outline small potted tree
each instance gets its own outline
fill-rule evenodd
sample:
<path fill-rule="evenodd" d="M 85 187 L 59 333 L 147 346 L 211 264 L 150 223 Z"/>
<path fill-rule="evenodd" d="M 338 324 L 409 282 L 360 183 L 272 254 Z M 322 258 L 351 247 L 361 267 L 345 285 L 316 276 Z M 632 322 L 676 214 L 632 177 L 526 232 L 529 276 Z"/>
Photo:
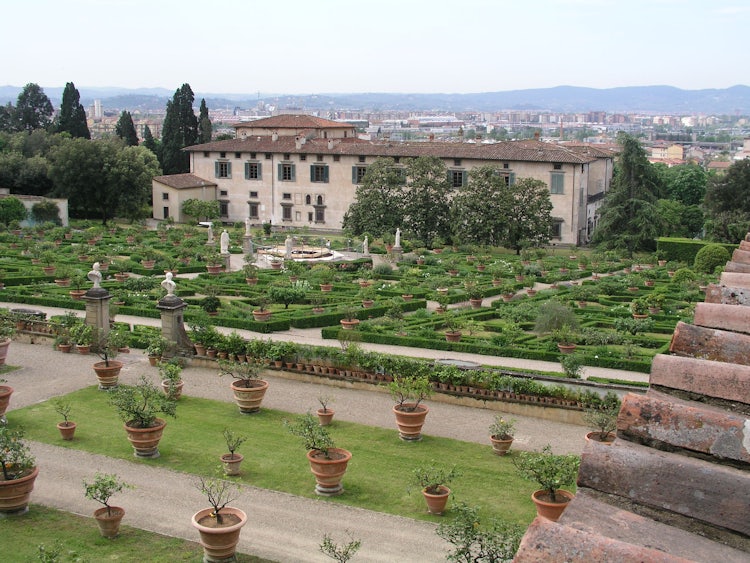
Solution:
<path fill-rule="evenodd" d="M 586 435 L 586 441 L 594 441 L 606 445 L 611 445 L 615 438 L 615 433 L 620 406 L 620 400 L 615 394 L 610 392 L 599 405 L 588 408 L 583 412 L 583 419 L 586 424 L 594 430 Z"/>
<path fill-rule="evenodd" d="M 393 408 L 400 438 L 405 441 L 421 441 L 421 430 L 429 409 L 422 401 L 432 395 L 433 391 L 427 374 L 427 372 L 413 374 L 409 376 L 396 375 L 389 385 L 389 390 L 396 404 Z"/>
<path fill-rule="evenodd" d="M 53 400 L 53 408 L 59 415 L 63 417 L 63 421 L 58 423 L 57 426 L 63 440 L 69 441 L 73 439 L 77 424 L 69 420 L 70 412 L 72 407 L 70 403 L 59 397 L 58 397 Z"/>
<path fill-rule="evenodd" d="M 229 476 L 235 476 L 240 474 L 240 466 L 244 456 L 236 452 L 240 445 L 245 442 L 248 438 L 242 435 L 236 434 L 229 428 L 223 429 L 223 436 L 229 453 L 221 454 L 220 459 L 224 467 L 224 473 Z"/>
<path fill-rule="evenodd" d="M 270 296 L 264 295 L 257 299 L 258 308 L 253 310 L 252 313 L 255 321 L 260 322 L 265 322 L 270 320 L 272 313 L 267 307 L 271 301 Z"/>
<path fill-rule="evenodd" d="M 350 541 L 339 545 L 334 542 L 330 535 L 324 534 L 323 540 L 319 547 L 321 552 L 339 563 L 346 563 L 354 556 L 361 546 L 361 541 L 350 536 Z"/>
<path fill-rule="evenodd" d="M 149 362 L 151 366 L 157 366 L 162 357 L 169 349 L 172 344 L 169 340 L 159 333 L 149 340 L 145 353 L 147 354 Z"/>
<path fill-rule="evenodd" d="M 246 262 L 244 265 L 242 270 L 247 284 L 253 286 L 257 284 L 258 280 L 258 268 L 256 264 Z M 249 254 L 244 257 L 247 258 L 251 256 Z"/>
<path fill-rule="evenodd" d="M 352 307 L 346 307 L 344 310 L 343 317 L 339 320 L 343 330 L 354 330 L 358 326 L 360 322 L 356 315 L 356 310 Z"/>
<path fill-rule="evenodd" d="M 119 533 L 120 524 L 125 512 L 123 508 L 109 505 L 109 500 L 112 495 L 121 491 L 125 488 L 132 488 L 132 486 L 124 482 L 116 474 L 105 474 L 97 472 L 94 477 L 94 481 L 90 483 L 83 481 L 85 497 L 100 503 L 104 506 L 98 509 L 94 512 L 94 516 L 100 529 L 100 533 L 103 537 L 111 539 L 117 537 Z"/>
<path fill-rule="evenodd" d="M 235 400 L 241 414 L 251 414 L 259 412 L 261 403 L 268 387 L 268 382 L 259 378 L 261 368 L 258 364 L 251 362 L 237 362 L 225 360 L 219 360 L 219 367 L 220 369 L 219 376 L 228 375 L 233 378 L 231 385 Z"/>
<path fill-rule="evenodd" d="M 329 403 L 333 402 L 334 396 L 322 394 L 318 396 L 318 401 L 322 407 L 317 410 L 317 415 L 321 426 L 326 426 L 330 424 L 336 411 L 328 407 Z"/>
<path fill-rule="evenodd" d="M 447 485 L 461 474 L 455 466 L 448 468 L 436 465 L 432 463 L 417 467 L 412 471 L 411 478 L 412 484 L 420 488 L 427 504 L 429 514 L 443 515 L 451 490 Z"/>
<path fill-rule="evenodd" d="M 492 445 L 494 455 L 502 456 L 507 454 L 513 442 L 515 429 L 515 419 L 507 419 L 500 415 L 494 417 L 493 423 L 489 426 L 490 438 Z"/>
<path fill-rule="evenodd" d="M 99 382 L 99 389 L 105 390 L 117 387 L 119 379 L 119 374 L 122 368 L 123 363 L 115 359 L 119 353 L 121 349 L 127 345 L 128 337 L 124 332 L 118 329 L 111 329 L 105 334 L 99 334 L 93 346 L 93 350 L 103 361 L 94 363 L 93 368 Z"/>
<path fill-rule="evenodd" d="M 571 492 L 562 489 L 559 487 L 575 483 L 581 458 L 573 454 L 557 455 L 553 454 L 550 445 L 546 445 L 541 452 L 522 451 L 519 456 L 513 461 L 520 474 L 529 480 L 536 481 L 541 488 L 532 494 L 532 499 L 536 506 L 538 515 L 553 521 L 557 521 L 567 505 L 574 496 Z"/>
<path fill-rule="evenodd" d="M 349 451 L 334 447 L 334 443 L 326 427 L 320 425 L 318 421 L 309 413 L 300 416 L 293 422 L 285 421 L 286 426 L 290 433 L 302 439 L 303 445 L 307 451 L 307 457 L 312 472 L 315 476 L 316 482 L 315 493 L 322 496 L 333 496 L 341 494 L 344 490 L 341 481 L 346 471 L 348 463 L 352 456 Z"/>
<path fill-rule="evenodd" d="M 239 508 L 228 506 L 236 498 L 240 491 L 239 485 L 216 477 L 204 478 L 200 476 L 196 487 L 205 495 L 211 507 L 200 510 L 192 516 L 192 524 L 198 531 L 200 535 L 200 543 L 204 551 L 204 561 L 224 561 L 233 560 L 239 540 L 241 529 L 247 522 L 247 514 Z"/>
<path fill-rule="evenodd" d="M 577 337 L 576 333 L 572 325 L 568 324 L 563 324 L 558 328 L 551 330 L 551 338 L 556 342 L 558 350 L 563 354 L 571 354 L 576 349 L 577 345 L 576 343 Z"/>
<path fill-rule="evenodd" d="M 71 336 L 75 343 L 77 351 L 81 354 L 85 355 L 89 354 L 92 342 L 93 342 L 93 327 L 84 323 L 80 323 L 71 328 Z"/>
<path fill-rule="evenodd" d="M 645 298 L 637 298 L 631 302 L 630 308 L 634 319 L 644 319 L 648 317 L 649 309 L 648 303 Z"/>
<path fill-rule="evenodd" d="M 0 513 L 11 514 L 24 514 L 28 509 L 29 498 L 39 471 L 36 462 L 24 440 L 23 430 L 13 430 L 4 425 L 0 425 Z"/>
<path fill-rule="evenodd" d="M 173 361 L 159 363 L 159 372 L 161 379 L 161 385 L 164 392 L 167 397 L 173 400 L 178 400 L 181 396 L 184 383 L 181 377 L 182 367 L 177 359 L 173 359 Z"/>
<path fill-rule="evenodd" d="M 142 376 L 135 386 L 121 386 L 112 392 L 109 399 L 111 404 L 116 410 L 123 422 L 130 442 L 134 449 L 136 458 L 156 458 L 160 456 L 158 448 L 166 423 L 164 419 L 156 417 L 160 413 L 174 418 L 177 402 L 167 397 L 152 383 Z"/>

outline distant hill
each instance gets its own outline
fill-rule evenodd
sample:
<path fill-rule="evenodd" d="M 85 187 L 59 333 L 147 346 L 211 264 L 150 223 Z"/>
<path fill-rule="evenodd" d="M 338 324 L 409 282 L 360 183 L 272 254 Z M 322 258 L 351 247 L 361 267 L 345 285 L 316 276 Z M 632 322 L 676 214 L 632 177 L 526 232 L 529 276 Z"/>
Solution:
<path fill-rule="evenodd" d="M 550 88 L 467 94 L 361 93 L 326 93 L 305 95 L 196 93 L 196 101 L 205 98 L 209 108 L 248 108 L 256 106 L 259 100 L 283 108 L 298 108 L 302 110 L 399 110 L 408 111 L 431 110 L 448 112 L 518 110 L 546 110 L 556 112 L 583 112 L 587 111 L 628 112 L 731 114 L 750 114 L 750 86 L 739 85 L 724 89 L 685 90 L 669 86 L 647 86 L 600 89 L 566 86 Z M 163 88 L 139 89 L 78 87 L 84 106 L 92 105 L 94 99 L 100 99 L 107 110 L 163 110 L 174 92 Z M 15 103 L 21 86 L 0 86 L 0 104 Z M 63 87 L 43 88 L 55 106 L 59 106 Z"/>

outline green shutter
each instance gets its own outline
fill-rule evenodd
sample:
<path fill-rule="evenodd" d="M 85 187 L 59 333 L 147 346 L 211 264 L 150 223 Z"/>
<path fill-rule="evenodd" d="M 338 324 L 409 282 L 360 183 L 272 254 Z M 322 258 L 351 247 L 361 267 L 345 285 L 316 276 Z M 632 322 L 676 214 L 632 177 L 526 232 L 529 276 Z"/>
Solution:
<path fill-rule="evenodd" d="M 328 166 L 325 166 L 324 169 L 324 182 L 328 183 L 329 179 L 329 170 Z"/>
<path fill-rule="evenodd" d="M 260 180 L 262 179 L 262 163 L 258 162 L 257 165 L 257 179 Z"/>
<path fill-rule="evenodd" d="M 462 174 L 462 186 L 466 186 L 468 181 L 468 172 L 466 171 L 465 170 Z"/>
<path fill-rule="evenodd" d="M 244 165 L 244 176 L 246 180 L 250 179 L 249 175 L 250 167 L 250 163 L 247 163 L 247 161 Z"/>
<path fill-rule="evenodd" d="M 511 186 L 515 184 L 515 173 L 511 172 L 510 171 L 509 178 L 509 185 L 511 185 Z"/>
<path fill-rule="evenodd" d="M 283 167 L 281 163 L 280 163 L 276 166 L 278 167 L 277 178 L 279 181 L 283 180 Z"/>
<path fill-rule="evenodd" d="M 296 167 L 295 163 L 290 165 L 291 169 L 291 181 L 296 181 Z"/>
<path fill-rule="evenodd" d="M 357 175 L 358 167 L 356 166 L 352 166 L 352 182 L 353 184 L 357 184 Z"/>
<path fill-rule="evenodd" d="M 218 178 L 219 178 L 219 161 L 215 162 L 215 177 Z"/>
<path fill-rule="evenodd" d="M 315 175 L 314 173 L 315 165 L 310 165 L 310 181 L 313 182 L 314 182 Z"/>
<path fill-rule="evenodd" d="M 232 164 L 231 162 L 227 162 L 227 178 L 231 178 L 232 176 Z"/>

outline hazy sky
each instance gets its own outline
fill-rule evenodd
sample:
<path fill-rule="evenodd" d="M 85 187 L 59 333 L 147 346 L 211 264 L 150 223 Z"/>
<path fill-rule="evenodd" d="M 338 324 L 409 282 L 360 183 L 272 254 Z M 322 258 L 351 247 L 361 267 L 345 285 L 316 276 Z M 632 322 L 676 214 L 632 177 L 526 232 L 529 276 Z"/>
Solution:
<path fill-rule="evenodd" d="M 669 85 L 687 89 L 723 88 L 738 84 L 750 85 L 750 0 L 264 0 L 183 1 L 165 0 L 5 0 L 2 10 L 0 85 L 22 86 L 32 81 L 46 88 L 72 81 L 77 86 L 163 87 L 172 90 L 187 82 L 196 93 L 300 93 L 379 92 L 466 93 L 573 85 L 600 88 L 642 85 Z"/>

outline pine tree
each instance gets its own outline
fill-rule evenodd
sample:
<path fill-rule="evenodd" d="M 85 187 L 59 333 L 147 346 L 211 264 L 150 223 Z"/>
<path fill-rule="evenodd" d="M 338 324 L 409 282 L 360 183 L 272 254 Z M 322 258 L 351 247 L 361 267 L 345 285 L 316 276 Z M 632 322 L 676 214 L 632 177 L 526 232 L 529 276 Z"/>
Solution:
<path fill-rule="evenodd" d="M 85 110 L 80 102 L 80 94 L 72 82 L 67 82 L 62 95 L 62 100 L 56 128 L 56 132 L 67 132 L 74 138 L 82 138 L 89 139 L 91 138 L 87 123 Z"/>
<path fill-rule="evenodd" d="M 209 117 L 209 114 L 205 99 L 201 100 L 198 120 L 199 130 L 199 143 L 207 143 L 212 141 L 212 124 Z"/>
<path fill-rule="evenodd" d="M 137 133 L 130 112 L 126 111 L 123 111 L 116 125 L 115 130 L 116 135 L 125 141 L 128 146 L 138 146 L 139 143 Z"/>
<path fill-rule="evenodd" d="M 161 155 L 160 157 L 161 148 L 161 144 L 156 140 L 154 138 L 150 129 L 147 124 L 144 128 L 144 140 L 142 146 L 148 149 L 161 161 Z"/>
<path fill-rule="evenodd" d="M 623 133 L 619 138 L 622 150 L 617 162 L 611 188 L 606 195 L 600 210 L 600 218 L 593 237 L 593 242 L 605 248 L 626 250 L 630 256 L 636 251 L 653 249 L 659 232 L 660 220 L 657 208 L 657 198 L 660 191 L 660 187 L 657 175 L 653 167 L 649 162 L 645 151 L 636 138 Z"/>
<path fill-rule="evenodd" d="M 172 100 L 167 102 L 166 113 L 163 125 L 161 163 L 164 174 L 171 174 L 186 173 L 190 171 L 189 155 L 183 152 L 183 148 L 196 144 L 199 138 L 198 133 L 198 121 L 193 110 L 194 95 L 189 85 L 185 83 L 175 93 Z"/>

